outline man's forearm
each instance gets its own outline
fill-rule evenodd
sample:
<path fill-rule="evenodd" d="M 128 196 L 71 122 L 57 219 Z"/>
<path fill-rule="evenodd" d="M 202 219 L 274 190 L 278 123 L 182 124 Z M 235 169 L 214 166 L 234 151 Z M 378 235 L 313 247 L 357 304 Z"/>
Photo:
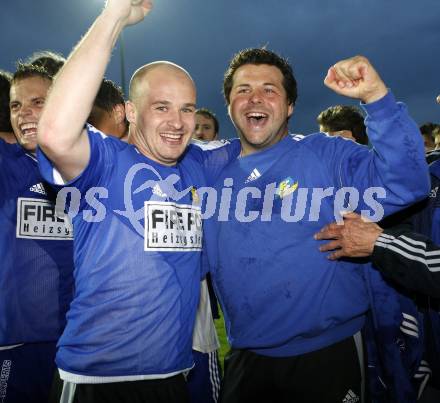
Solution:
<path fill-rule="evenodd" d="M 87 33 L 74 50 L 55 80 L 44 110 L 40 123 L 39 140 L 45 150 L 49 148 L 49 155 L 52 149 L 64 154 L 64 150 L 70 151 L 73 145 L 77 142 L 88 117 L 101 82 L 114 45 L 123 27 L 122 23 L 109 13 L 104 10 Z"/>

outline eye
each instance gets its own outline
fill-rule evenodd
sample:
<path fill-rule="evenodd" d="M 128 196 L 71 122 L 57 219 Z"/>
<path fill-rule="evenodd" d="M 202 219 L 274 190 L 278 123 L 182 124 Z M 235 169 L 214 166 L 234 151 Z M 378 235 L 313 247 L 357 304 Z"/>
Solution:
<path fill-rule="evenodd" d="M 182 108 L 182 112 L 187 113 L 194 113 L 195 111 L 195 109 L 190 107 L 185 107 L 187 108 Z"/>
<path fill-rule="evenodd" d="M 10 111 L 15 111 L 19 109 L 19 103 L 11 103 L 10 106 Z"/>
<path fill-rule="evenodd" d="M 239 88 L 237 91 L 238 94 L 246 93 L 250 91 L 249 90 L 248 88 Z"/>
<path fill-rule="evenodd" d="M 266 93 L 275 93 L 274 89 L 270 87 L 266 87 L 265 90 Z"/>
<path fill-rule="evenodd" d="M 43 106 L 45 102 L 45 99 L 38 99 L 36 100 L 35 100 L 34 104 L 37 106 Z"/>
<path fill-rule="evenodd" d="M 154 109 L 162 112 L 164 112 L 168 111 L 168 108 L 165 106 L 158 106 Z"/>

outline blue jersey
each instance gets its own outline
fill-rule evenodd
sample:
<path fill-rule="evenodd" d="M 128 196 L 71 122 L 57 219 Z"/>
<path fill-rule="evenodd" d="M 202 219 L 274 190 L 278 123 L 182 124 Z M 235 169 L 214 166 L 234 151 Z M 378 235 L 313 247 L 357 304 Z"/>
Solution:
<path fill-rule="evenodd" d="M 65 186 L 75 186 L 70 205 L 71 210 L 75 193 L 80 194 L 78 214 L 72 219 L 75 232 L 75 296 L 68 314 L 68 323 L 60 341 L 56 361 L 59 368 L 69 373 L 87 377 L 123 377 L 127 379 L 142 379 L 176 373 L 190 368 L 193 364 L 191 352 L 193 326 L 199 295 L 202 230 L 199 189 L 207 185 L 202 162 L 210 160 L 212 154 L 205 158 L 199 148 L 190 145 L 176 166 L 163 166 L 140 154 L 135 147 L 106 136 L 89 126 L 88 130 L 91 152 L 89 164 L 79 177 Z M 39 152 L 42 174 L 51 183 L 55 182 L 54 170 L 43 154 Z M 228 151 L 219 151 L 212 173 L 221 167 L 220 159 L 228 158 Z"/>
<path fill-rule="evenodd" d="M 8 144 L 0 139 L 0 254 L 1 258 L 0 273 L 0 346 L 24 343 L 57 341 L 65 324 L 65 314 L 73 294 L 73 276 L 72 228 L 68 221 L 55 214 L 54 202 L 55 196 L 49 187 L 44 184 L 35 157 L 27 153 L 18 144 Z"/>
<path fill-rule="evenodd" d="M 369 303 L 369 298 L 364 278 L 364 266 L 343 260 L 329 261 L 312 236 L 326 224 L 335 221 L 335 214 L 342 209 L 368 210 L 370 214 L 378 208 L 373 199 L 381 203 L 386 215 L 423 197 L 428 191 L 428 178 L 422 142 L 416 124 L 408 117 L 404 105 L 395 103 L 393 95 L 389 94 L 374 104 L 366 105 L 369 137 L 375 148 L 371 151 L 348 140 L 316 134 L 302 138 L 289 136 L 273 146 L 262 151 L 236 160 L 225 168 L 215 186 L 217 192 L 224 194 L 216 215 L 205 223 L 207 253 L 213 281 L 224 313 L 229 341 L 234 348 L 246 348 L 268 356 L 292 356 L 314 351 L 353 335 L 363 326 Z M 371 186 L 380 194 L 383 186 L 386 198 L 373 197 L 370 201 L 365 192 Z"/>

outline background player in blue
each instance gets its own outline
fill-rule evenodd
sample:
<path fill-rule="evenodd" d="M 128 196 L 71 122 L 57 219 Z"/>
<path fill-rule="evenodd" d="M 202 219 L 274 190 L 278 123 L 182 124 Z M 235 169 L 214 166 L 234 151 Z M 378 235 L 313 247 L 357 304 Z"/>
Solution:
<path fill-rule="evenodd" d="M 387 195 L 381 202 L 386 214 L 401 208 L 425 196 L 430 188 L 422 141 L 416 125 L 409 117 L 404 106 L 396 103 L 393 96 L 368 60 L 359 56 L 339 62 L 329 69 L 325 84 L 339 94 L 361 100 L 367 115 L 366 122 L 373 151 L 345 139 L 318 134 L 307 136 L 288 136 L 288 121 L 293 112 L 297 94 L 295 78 L 287 61 L 267 49 L 247 49 L 238 53 L 231 62 L 224 79 L 224 92 L 230 116 L 241 139 L 241 157 L 229 164 L 219 177 L 215 189 L 225 194 L 217 214 L 205 224 L 205 235 L 212 277 L 224 314 L 231 350 L 225 362 L 225 373 L 220 402 L 359 402 L 363 399 L 360 354 L 362 347 L 357 335 L 364 323 L 369 301 L 362 271 L 358 266 L 347 262 L 332 263 L 320 255 L 312 235 L 326 223 L 332 222 L 338 210 L 336 192 L 340 188 L 359 196 L 359 203 L 350 195 L 350 208 L 375 210 L 364 198 L 364 193 L 369 187 L 383 188 Z"/>
<path fill-rule="evenodd" d="M 187 402 L 188 394 L 183 375 L 193 364 L 191 352 L 193 326 L 199 294 L 202 229 L 197 189 L 205 185 L 204 169 L 201 165 L 201 152 L 196 146 L 187 146 L 193 132 L 196 94 L 194 83 L 186 71 L 177 65 L 167 62 L 152 63 L 137 70 L 131 80 L 127 116 L 130 125 L 129 144 L 107 136 L 90 126 L 84 127 L 117 36 L 124 26 L 141 21 L 151 8 L 149 0 L 133 6 L 129 0 L 109 0 L 100 16 L 72 54 L 56 79 L 39 125 L 38 139 L 44 154 L 40 153 L 42 174 L 53 184 L 62 182 L 58 175 L 72 187 L 72 194 L 80 192 L 79 213 L 72 219 L 75 230 L 75 280 L 76 292 L 68 315 L 66 328 L 59 342 L 56 360 L 62 379 L 76 386 L 73 393 L 78 402 Z M 219 151 L 218 156 L 227 157 L 228 151 Z"/>
<path fill-rule="evenodd" d="M 0 140 L 0 240 L 0 401 L 4 403 L 46 403 L 55 369 L 54 363 L 56 342 L 65 324 L 65 313 L 72 297 L 73 287 L 72 232 L 70 224 L 64 218 L 55 216 L 54 195 L 44 183 L 35 158 L 37 125 L 52 79 L 45 71 L 32 66 L 20 65 L 12 78 L 10 96 L 11 123 L 18 144 L 8 144 Z"/>

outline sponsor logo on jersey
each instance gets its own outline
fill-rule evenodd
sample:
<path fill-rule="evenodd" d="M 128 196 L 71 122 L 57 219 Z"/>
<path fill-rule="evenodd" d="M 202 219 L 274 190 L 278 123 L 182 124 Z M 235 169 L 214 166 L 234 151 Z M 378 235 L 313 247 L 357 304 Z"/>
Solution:
<path fill-rule="evenodd" d="M 360 398 L 350 389 L 347 393 L 345 397 L 342 401 L 342 403 L 356 403 L 360 401 Z"/>
<path fill-rule="evenodd" d="M 201 251 L 202 247 L 202 226 L 201 209 L 197 206 L 179 204 L 172 202 L 148 201 L 145 204 L 145 220 L 144 251 L 178 251 L 182 252 L 191 251 Z"/>
<path fill-rule="evenodd" d="M 23 198 L 18 198 L 17 203 L 17 219 L 16 234 L 17 238 L 56 240 L 73 240 L 73 230 L 71 224 L 66 214 L 62 217 L 56 215 L 55 210 L 55 204 L 43 199 Z"/>
<path fill-rule="evenodd" d="M 38 193 L 43 195 L 47 195 L 47 193 L 44 187 L 43 183 L 39 182 L 41 183 L 34 184 L 36 185 L 31 186 L 29 190 L 32 192 Z"/>
<path fill-rule="evenodd" d="M 276 195 L 281 199 L 290 194 L 294 192 L 295 192 L 298 187 L 298 182 L 294 182 L 294 180 L 290 177 L 288 177 L 280 183 L 277 190 L 276 191 Z"/>
<path fill-rule="evenodd" d="M 163 192 L 160 186 L 156 183 L 153 188 L 152 191 L 152 193 L 161 198 L 167 198 L 168 196 L 167 194 Z"/>
<path fill-rule="evenodd" d="M 248 183 L 258 179 L 260 176 L 261 178 L 261 174 L 256 167 L 255 167 L 249 176 L 246 180 L 245 183 Z"/>

